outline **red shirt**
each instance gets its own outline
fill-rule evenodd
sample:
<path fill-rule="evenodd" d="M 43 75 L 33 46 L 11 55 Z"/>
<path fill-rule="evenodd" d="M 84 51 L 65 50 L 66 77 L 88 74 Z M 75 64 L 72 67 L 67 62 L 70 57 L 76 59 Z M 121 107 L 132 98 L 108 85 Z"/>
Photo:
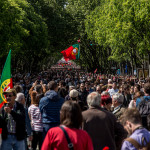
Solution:
<path fill-rule="evenodd" d="M 68 145 L 68 143 L 65 136 L 63 130 L 58 127 L 53 127 L 55 128 L 51 128 L 48 132 L 43 143 L 42 148 L 41 150 L 69 150 Z M 87 132 L 81 129 L 72 128 L 64 127 L 70 139 L 74 146 L 74 150 L 93 150 L 93 146 L 92 141 L 90 137 Z"/>

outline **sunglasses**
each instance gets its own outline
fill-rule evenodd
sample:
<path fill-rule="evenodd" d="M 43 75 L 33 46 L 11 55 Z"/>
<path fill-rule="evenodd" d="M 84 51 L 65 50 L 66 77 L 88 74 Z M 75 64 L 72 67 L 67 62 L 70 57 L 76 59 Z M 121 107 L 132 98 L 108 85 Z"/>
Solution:
<path fill-rule="evenodd" d="M 7 97 L 13 97 L 13 95 L 4 95 Z"/>

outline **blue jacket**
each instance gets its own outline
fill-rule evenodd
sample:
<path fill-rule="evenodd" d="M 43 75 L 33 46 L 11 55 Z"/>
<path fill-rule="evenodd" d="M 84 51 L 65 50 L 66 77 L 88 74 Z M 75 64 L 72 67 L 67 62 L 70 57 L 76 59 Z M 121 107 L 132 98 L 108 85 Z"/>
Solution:
<path fill-rule="evenodd" d="M 61 107 L 64 102 L 64 99 L 58 96 L 58 94 L 53 90 L 49 90 L 51 91 L 46 92 L 45 96 L 40 100 L 39 107 L 41 112 L 42 120 L 44 124 L 59 123 L 60 123 L 60 111 Z"/>
<path fill-rule="evenodd" d="M 136 101 L 136 107 L 140 104 L 141 100 L 141 98 L 137 98 Z M 150 98 L 150 96 L 144 96 L 145 101 L 146 100 L 149 100 Z"/>

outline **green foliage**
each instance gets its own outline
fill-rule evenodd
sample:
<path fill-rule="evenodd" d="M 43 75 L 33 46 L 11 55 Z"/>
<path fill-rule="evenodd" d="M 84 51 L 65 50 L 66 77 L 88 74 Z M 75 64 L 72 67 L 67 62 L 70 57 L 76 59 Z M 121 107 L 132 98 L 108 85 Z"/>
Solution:
<path fill-rule="evenodd" d="M 80 45 L 81 49 L 80 61 L 75 61 L 89 70 L 95 70 L 95 68 L 100 68 L 100 70 L 109 70 L 114 62 L 120 63 L 121 62 L 131 62 L 135 64 L 141 64 L 146 55 L 149 54 L 150 48 L 150 19 L 150 2 L 147 0 L 75 0 L 0 0 L 0 34 L 1 32 L 0 41 L 0 52 L 1 50 L 0 60 L 3 65 L 6 57 L 10 48 L 12 51 L 13 67 L 20 68 L 25 71 L 36 70 L 40 70 L 43 66 L 48 67 L 57 62 L 62 56 L 60 52 L 71 45 L 76 43 L 79 38 L 81 41 Z M 92 40 L 92 46 L 90 43 Z"/>
<path fill-rule="evenodd" d="M 25 13 L 14 0 L 2 0 L 4 1 L 0 1 L 0 9 L 1 7 L 0 16 L 0 31 L 1 35 L 0 38 L 0 42 L 1 48 L 0 46 L 1 52 L 2 52 L 0 57 L 3 57 L 1 56 L 6 55 L 6 52 L 8 52 L 10 48 L 15 49 L 16 51 L 20 49 L 22 45 L 21 38 L 20 40 L 20 35 L 23 36 L 28 36 L 29 32 L 22 26 L 24 15 L 25 17 Z"/>
<path fill-rule="evenodd" d="M 149 32 L 150 24 L 150 20 L 149 22 L 150 14 L 150 2 L 146 0 L 145 1 L 141 0 L 109 0 L 105 0 L 101 6 L 99 6 L 86 17 L 85 25 L 86 27 L 86 31 L 89 37 L 92 38 L 100 45 L 111 48 L 111 56 L 108 58 L 120 62 L 133 59 L 137 61 L 137 58 L 141 58 L 143 55 L 147 55 L 150 49 L 149 40 L 150 42 L 150 30 Z"/>
<path fill-rule="evenodd" d="M 25 66 L 28 71 L 32 68 L 32 62 L 35 62 L 35 59 L 39 59 L 38 58 L 42 59 L 43 54 L 46 54 L 46 51 L 48 44 L 47 26 L 44 21 L 39 14 L 35 13 L 34 8 L 25 0 L 3 0 L 5 1 L 0 1 L 0 7 L 2 8 L 0 12 L 0 31 L 2 35 L 0 38 L 1 52 L 2 52 L 0 56 L 2 58 L 7 55 L 9 49 L 12 49 L 12 55 L 13 63 L 14 67 L 18 67 L 18 62 L 19 64 Z M 6 60 L 2 59 L 3 63 Z M 36 67 L 37 65 L 33 66 Z"/>

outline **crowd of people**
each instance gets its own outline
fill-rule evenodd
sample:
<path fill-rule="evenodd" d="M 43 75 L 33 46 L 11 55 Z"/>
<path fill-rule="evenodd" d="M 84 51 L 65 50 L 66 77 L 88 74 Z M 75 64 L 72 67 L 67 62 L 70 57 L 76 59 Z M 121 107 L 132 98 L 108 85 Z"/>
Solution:
<path fill-rule="evenodd" d="M 49 70 L 35 74 L 17 74 L 13 76 L 13 81 L 14 87 L 4 92 L 7 102 L 0 110 L 0 128 L 2 128 L 2 143 L 0 147 L 0 150 L 30 150 L 28 149 L 36 150 L 37 148 L 40 150 L 115 150 L 136 150 L 143 147 L 150 149 L 150 101 L 150 78 L 145 79 L 128 76 L 120 76 L 95 74 L 78 71 Z"/>

